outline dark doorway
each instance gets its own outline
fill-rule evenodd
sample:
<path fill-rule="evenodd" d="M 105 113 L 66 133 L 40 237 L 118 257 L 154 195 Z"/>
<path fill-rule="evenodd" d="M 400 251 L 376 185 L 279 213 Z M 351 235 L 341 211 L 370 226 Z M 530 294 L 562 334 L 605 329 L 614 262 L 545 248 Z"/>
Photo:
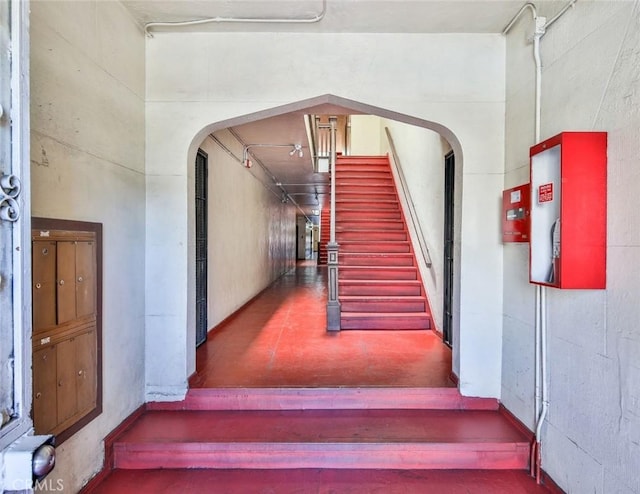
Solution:
<path fill-rule="evenodd" d="M 207 258 L 208 243 L 207 198 L 208 186 L 207 182 L 208 170 L 208 156 L 202 150 L 198 150 L 195 166 L 195 192 L 196 254 L 195 264 L 196 272 L 196 348 L 207 340 Z"/>
<path fill-rule="evenodd" d="M 443 286 L 444 290 L 443 299 L 443 340 L 447 345 L 452 346 L 452 320 L 453 290 L 454 236 L 454 198 L 455 164 L 454 153 L 450 152 L 445 157 L 445 161 L 444 207 L 444 275 Z"/>

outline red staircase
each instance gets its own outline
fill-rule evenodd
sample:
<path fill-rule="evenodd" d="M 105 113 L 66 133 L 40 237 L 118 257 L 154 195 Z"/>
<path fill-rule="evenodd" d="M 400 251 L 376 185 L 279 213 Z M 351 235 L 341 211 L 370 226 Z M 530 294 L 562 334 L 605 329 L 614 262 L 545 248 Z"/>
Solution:
<path fill-rule="evenodd" d="M 354 329 L 407 330 L 431 328 L 431 315 L 391 171 L 388 157 L 350 157 L 338 157 L 336 164 L 336 239 L 339 245 L 339 299 L 341 303 L 341 329 Z"/>
<path fill-rule="evenodd" d="M 529 459 L 529 438 L 499 411 L 497 399 L 463 398 L 455 388 L 219 388 L 190 390 L 185 401 L 174 403 L 149 403 L 145 412 L 115 439 L 108 459 L 116 470 L 110 478 L 85 492 L 119 492 L 119 471 L 134 470 L 161 471 L 199 468 L 213 470 L 243 469 L 249 475 L 256 471 L 293 469 L 390 470 L 433 470 L 452 469 L 515 470 L 526 471 Z"/>
<path fill-rule="evenodd" d="M 318 249 L 319 253 L 318 258 L 318 265 L 327 265 L 328 257 L 326 247 L 330 240 L 330 209 L 326 205 L 321 209 L 320 222 L 320 239 Z"/>

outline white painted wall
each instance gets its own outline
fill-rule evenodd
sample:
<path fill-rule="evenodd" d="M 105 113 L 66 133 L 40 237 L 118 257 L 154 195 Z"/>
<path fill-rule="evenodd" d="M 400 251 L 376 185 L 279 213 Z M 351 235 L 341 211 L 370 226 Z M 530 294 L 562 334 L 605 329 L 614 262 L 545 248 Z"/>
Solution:
<path fill-rule="evenodd" d="M 209 234 L 208 283 L 208 327 L 214 327 L 287 271 L 295 266 L 295 232 L 296 210 L 292 204 L 282 204 L 279 195 L 268 190 L 264 185 L 272 182 L 257 165 L 248 169 L 230 156 L 212 138 L 207 138 L 200 147 L 208 154 L 209 186 L 208 230 Z M 218 131 L 215 136 L 239 158 L 242 159 L 242 145 L 227 131 Z"/>
<path fill-rule="evenodd" d="M 65 492 L 75 492 L 102 467 L 103 454 L 102 439 L 144 401 L 144 247 L 145 242 L 144 115 L 145 82 L 144 59 L 144 37 L 121 3 L 96 1 L 60 2 L 35 1 L 31 2 L 31 39 L 32 213 L 36 216 L 99 222 L 103 223 L 103 413 L 57 449 L 57 463 L 52 479 L 62 479 Z"/>
<path fill-rule="evenodd" d="M 450 145 L 437 133 L 427 129 L 385 119 L 381 123 L 382 128 L 389 127 L 402 168 L 432 263 L 431 269 L 424 266 L 421 272 L 428 295 L 432 314 L 437 330 L 442 332 L 443 294 L 444 206 L 444 157 L 451 149 Z M 389 146 L 384 146 L 386 140 L 386 132 L 383 151 L 392 155 Z M 415 248 L 417 258 L 421 261 L 420 249 Z M 461 211 L 461 204 L 456 204 L 456 210 Z M 412 221 L 407 213 L 407 222 Z M 459 239 L 459 228 L 456 233 Z"/>
<path fill-rule="evenodd" d="M 190 291 L 192 262 L 188 257 L 189 239 L 194 235 L 188 201 L 188 171 L 197 147 L 207 133 L 222 127 L 217 122 L 326 94 L 330 94 L 424 120 L 453 144 L 463 175 L 464 196 L 461 201 L 462 230 L 460 262 L 460 337 L 454 349 L 454 359 L 459 359 L 460 390 L 467 395 L 500 396 L 502 328 L 502 247 L 499 242 L 499 223 L 485 220 L 499 215 L 499 197 L 503 186 L 504 120 L 504 39 L 498 35 L 236 33 L 216 34 L 159 33 L 147 41 L 147 156 L 147 398 L 178 399 L 186 390 L 187 379 L 195 367 L 194 351 L 186 338 L 187 327 L 193 311 Z M 358 71 L 334 69 L 358 65 Z"/>
<path fill-rule="evenodd" d="M 637 202 L 640 195 L 640 177 L 637 164 L 640 153 L 640 94 L 638 80 L 640 72 L 640 12 L 638 2 L 580 2 L 552 27 L 542 41 L 543 75 L 542 112 L 542 140 L 565 130 L 603 130 L 609 133 L 608 162 L 608 261 L 606 290 L 548 290 L 549 372 L 549 415 L 543 430 L 543 467 L 566 492 L 640 493 L 640 349 L 640 307 L 636 299 L 640 290 L 640 221 Z M 533 393 L 534 289 L 528 283 L 528 246 L 507 244 L 504 249 L 504 325 L 502 402 L 529 426 L 533 425 Z M 529 15 L 518 24 L 507 40 L 506 187 L 528 182 L 528 147 L 533 144 L 533 87 L 534 71 L 530 46 L 524 40 L 531 28 Z M 558 6 L 541 4 L 541 15 L 552 16 Z"/>
<path fill-rule="evenodd" d="M 374 115 L 352 115 L 350 118 L 350 154 L 353 156 L 376 156 L 383 153 L 384 146 L 384 142 L 381 137 L 381 118 Z"/>

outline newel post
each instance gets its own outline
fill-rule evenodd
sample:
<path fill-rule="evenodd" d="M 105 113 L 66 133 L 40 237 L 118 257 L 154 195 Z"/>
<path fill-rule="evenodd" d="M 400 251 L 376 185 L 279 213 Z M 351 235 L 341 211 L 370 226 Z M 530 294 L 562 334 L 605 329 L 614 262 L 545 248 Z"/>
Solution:
<path fill-rule="evenodd" d="M 331 177 L 330 221 L 330 240 L 327 245 L 328 263 L 328 291 L 327 314 L 327 331 L 340 331 L 341 308 L 338 298 L 338 264 L 339 246 L 336 241 L 335 231 L 336 199 L 336 140 L 337 118 L 334 116 L 329 118 L 330 126 L 330 155 Z"/>

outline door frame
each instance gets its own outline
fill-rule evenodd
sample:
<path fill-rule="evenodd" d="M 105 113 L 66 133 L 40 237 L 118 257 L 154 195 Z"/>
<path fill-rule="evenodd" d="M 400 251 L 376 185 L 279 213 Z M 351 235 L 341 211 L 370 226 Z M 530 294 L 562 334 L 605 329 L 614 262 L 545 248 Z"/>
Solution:
<path fill-rule="evenodd" d="M 194 165 L 195 169 L 194 203 L 195 215 L 195 299 L 195 308 L 196 312 L 195 323 L 195 342 L 196 348 L 207 341 L 208 331 L 208 250 L 208 155 L 202 149 L 198 149 Z M 199 253 L 199 240 L 204 241 L 204 251 Z M 199 179 L 204 181 L 204 187 L 199 191 Z M 199 270 L 199 265 L 204 267 Z M 199 313 L 204 309 L 204 314 Z M 198 192 L 202 192 L 201 197 Z"/>
<path fill-rule="evenodd" d="M 451 348 L 453 344 L 453 305 L 455 242 L 455 159 L 454 152 L 451 151 L 445 155 L 444 162 L 444 242 L 443 259 L 444 263 L 443 270 L 443 319 L 442 323 L 443 335 L 443 341 Z"/>

